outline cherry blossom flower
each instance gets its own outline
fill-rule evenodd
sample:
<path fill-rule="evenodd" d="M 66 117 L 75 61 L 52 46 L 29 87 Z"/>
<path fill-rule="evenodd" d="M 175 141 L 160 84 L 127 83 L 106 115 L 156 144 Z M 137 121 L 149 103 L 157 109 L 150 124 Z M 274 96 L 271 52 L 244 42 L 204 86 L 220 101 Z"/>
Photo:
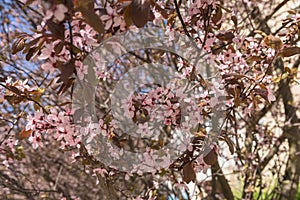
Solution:
<path fill-rule="evenodd" d="M 107 136 L 108 132 L 108 128 L 106 123 L 105 123 L 103 119 L 99 119 L 100 132 L 101 132 L 103 136 Z"/>
<path fill-rule="evenodd" d="M 132 97 L 127 98 L 129 99 L 125 99 L 121 100 L 122 106 L 121 106 L 123 110 L 124 108 L 125 114 L 125 116 L 129 117 L 131 120 L 134 116 L 135 110 L 135 108 L 132 101 Z"/>
<path fill-rule="evenodd" d="M 103 177 L 105 177 L 105 174 L 108 174 L 107 170 L 104 168 L 97 168 L 93 169 L 93 174 L 94 172 L 93 176 L 96 176 L 96 173 L 98 173 Z M 97 182 L 96 184 L 98 184 Z"/>
<path fill-rule="evenodd" d="M 268 58 L 273 58 L 275 55 L 275 51 L 276 53 L 275 49 L 271 48 L 268 48 L 266 52 Z"/>
<path fill-rule="evenodd" d="M 85 75 L 89 74 L 88 73 L 88 67 L 90 66 L 86 65 L 83 65 L 83 63 L 78 61 L 75 61 L 75 66 L 78 66 L 79 70 L 78 68 L 77 73 L 79 80 L 83 80 Z"/>
<path fill-rule="evenodd" d="M 216 43 L 216 39 L 218 39 L 213 35 L 215 34 L 209 33 L 208 32 L 204 47 L 203 48 L 208 51 L 210 51 L 210 48 Z"/>
<path fill-rule="evenodd" d="M 169 35 L 169 42 L 176 40 L 175 39 L 175 32 L 174 28 L 173 28 L 169 26 L 168 27 L 167 25 L 165 34 L 168 35 Z"/>
<path fill-rule="evenodd" d="M 193 66 L 188 66 L 190 67 L 186 67 L 182 69 L 182 74 L 180 76 L 181 78 L 185 78 L 189 77 L 193 69 Z"/>
<path fill-rule="evenodd" d="M 53 74 L 55 70 L 54 65 L 50 62 L 46 62 L 42 64 L 41 67 L 45 72 L 49 72 L 50 76 L 51 75 Z"/>
<path fill-rule="evenodd" d="M 271 89 L 269 85 L 267 92 L 268 94 L 267 93 L 267 98 L 269 102 L 276 101 L 276 98 Z"/>
<path fill-rule="evenodd" d="M 175 115 L 179 114 L 180 109 L 179 111 L 180 106 L 179 103 L 172 104 L 169 99 L 168 101 L 167 99 L 166 103 L 167 104 L 163 106 L 164 112 L 165 117 L 177 116 Z"/>
<path fill-rule="evenodd" d="M 5 82 L 6 86 L 10 85 L 12 81 L 12 78 L 11 77 L 7 77 Z"/>
<path fill-rule="evenodd" d="M 234 44 L 235 43 L 236 44 L 238 49 L 242 46 L 243 42 L 244 42 L 245 36 L 239 35 L 240 34 L 236 35 L 232 40 Z"/>
<path fill-rule="evenodd" d="M 82 29 L 79 31 L 85 44 L 90 46 L 93 47 L 98 45 L 97 40 L 96 41 L 95 37 L 97 34 L 97 33 L 93 28 L 88 25 L 86 25 L 84 29 Z"/>
<path fill-rule="evenodd" d="M 55 5 L 53 9 L 48 9 L 46 12 L 46 16 L 45 14 L 44 20 L 46 20 L 51 19 L 54 15 L 54 18 L 58 20 L 59 22 L 64 20 L 65 16 L 65 14 L 68 10 L 66 6 L 62 4 L 57 4 L 59 5 Z"/>
<path fill-rule="evenodd" d="M 38 59 L 43 60 L 49 59 L 48 61 L 43 63 L 41 66 L 42 69 L 46 72 L 50 72 L 51 75 L 54 71 L 55 71 L 54 64 L 58 58 L 57 55 L 55 58 L 54 48 L 56 44 L 60 41 L 55 41 L 55 42 L 48 44 L 47 43 L 41 51 L 41 53 L 38 57 Z"/>
<path fill-rule="evenodd" d="M 165 118 L 164 120 L 164 124 L 170 126 L 168 125 L 172 125 L 172 119 L 170 118 Z"/>
<path fill-rule="evenodd" d="M 72 160 L 71 163 L 73 163 L 76 162 L 78 157 L 80 156 L 80 153 L 79 152 L 72 152 L 71 159 Z M 79 145 L 78 145 L 79 146 Z M 79 147 L 78 148 L 79 148 Z"/>
<path fill-rule="evenodd" d="M 223 61 L 226 63 L 231 63 L 233 60 L 235 56 L 235 52 L 234 54 L 230 48 L 229 50 L 226 50 L 228 51 L 224 53 L 223 57 Z"/>
<path fill-rule="evenodd" d="M 35 116 L 28 116 L 27 120 L 28 122 L 26 126 L 25 130 L 34 130 L 36 125 L 36 122 L 39 122 L 42 118 L 43 120 L 43 112 L 41 108 L 40 110 L 36 111 L 34 115 Z"/>
<path fill-rule="evenodd" d="M 163 19 L 163 18 L 160 12 L 159 12 L 154 9 L 153 11 L 154 17 L 153 24 L 155 25 L 159 25 L 159 24 Z"/>
<path fill-rule="evenodd" d="M 116 160 L 120 159 L 120 155 L 121 157 L 123 153 L 123 149 L 120 149 L 119 151 L 110 144 L 109 143 L 110 148 L 109 146 L 109 152 L 114 159 Z"/>
<path fill-rule="evenodd" d="M 122 16 L 119 15 L 116 11 L 116 9 L 109 6 L 107 7 L 106 8 L 107 14 L 100 17 L 105 23 L 105 30 L 107 30 L 111 28 L 112 26 L 112 28 L 120 26 L 120 28 L 123 32 L 125 29 L 126 24 Z"/>
<path fill-rule="evenodd" d="M 200 11 L 199 7 L 196 6 L 198 5 L 194 2 L 192 6 L 190 6 L 188 12 L 189 16 L 192 16 L 197 14 L 201 12 Z"/>
<path fill-rule="evenodd" d="M 152 136 L 153 132 L 151 131 L 149 126 L 148 123 L 140 123 L 139 125 L 138 123 L 138 128 L 137 133 L 142 135 L 140 136 L 143 137 L 147 137 L 147 138 L 151 136 Z"/>
<path fill-rule="evenodd" d="M 32 144 L 32 147 L 35 149 L 39 148 L 37 147 L 42 147 L 43 145 L 43 144 L 41 140 L 42 140 L 42 137 L 40 133 L 38 132 L 33 132 L 35 133 L 28 138 L 29 142 L 33 143 Z"/>

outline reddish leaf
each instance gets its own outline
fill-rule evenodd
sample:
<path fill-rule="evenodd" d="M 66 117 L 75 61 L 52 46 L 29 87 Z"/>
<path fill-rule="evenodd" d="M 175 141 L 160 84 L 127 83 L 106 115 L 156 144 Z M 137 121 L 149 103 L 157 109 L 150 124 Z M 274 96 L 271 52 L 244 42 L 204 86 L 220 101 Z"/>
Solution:
<path fill-rule="evenodd" d="M 264 99 L 267 101 L 269 101 L 268 98 L 268 90 L 266 86 L 262 84 L 258 84 L 258 86 L 261 88 L 256 88 L 253 90 L 255 94 L 259 95 Z"/>
<path fill-rule="evenodd" d="M 23 51 L 24 55 L 26 53 L 28 53 L 29 49 L 30 49 L 34 46 L 37 45 L 40 40 L 41 40 L 42 36 L 38 37 L 32 40 L 26 44 L 24 49 Z M 41 45 L 43 43 L 40 43 L 40 47 Z"/>
<path fill-rule="evenodd" d="M 64 46 L 64 43 L 63 42 L 59 42 L 54 48 L 55 54 L 58 55 L 62 50 Z"/>
<path fill-rule="evenodd" d="M 92 0 L 78 0 L 74 2 L 74 6 L 78 9 L 77 10 L 81 12 L 85 22 L 95 29 L 98 33 L 102 34 L 104 31 L 104 26 L 100 18 L 94 11 L 94 1 Z"/>
<path fill-rule="evenodd" d="M 132 25 L 133 22 L 131 16 L 130 6 L 129 6 L 127 7 L 126 7 L 123 15 L 126 23 L 126 25 L 128 28 L 131 24 Z"/>
<path fill-rule="evenodd" d="M 260 56 L 256 56 L 254 55 L 249 57 L 248 56 L 247 61 L 254 61 L 259 62 L 263 60 L 263 59 L 265 59 Z"/>
<path fill-rule="evenodd" d="M 18 138 L 21 139 L 25 139 L 29 138 L 32 132 L 32 130 L 23 130 L 19 133 Z"/>
<path fill-rule="evenodd" d="M 59 81 L 64 81 L 62 82 L 67 83 L 69 81 L 69 77 L 74 73 L 75 65 L 75 61 L 76 60 L 72 59 L 70 61 L 62 66 L 60 70 L 61 70 L 61 73 Z"/>
<path fill-rule="evenodd" d="M 69 78 L 67 82 L 62 84 L 58 92 L 56 93 L 59 95 L 61 95 L 65 92 L 71 87 L 75 80 L 75 78 Z"/>
<path fill-rule="evenodd" d="M 212 21 L 216 24 L 221 20 L 222 16 L 222 10 L 219 6 L 216 8 L 216 12 L 212 17 Z"/>
<path fill-rule="evenodd" d="M 226 41 L 233 41 L 231 40 L 235 37 L 234 34 L 230 31 L 225 33 L 223 33 L 225 34 L 221 33 L 216 36 L 219 40 Z"/>
<path fill-rule="evenodd" d="M 237 28 L 238 22 L 237 21 L 237 17 L 235 16 L 231 16 L 231 20 L 232 20 L 236 28 Z"/>
<path fill-rule="evenodd" d="M 168 18 L 168 14 L 166 10 L 156 3 L 156 2 L 152 0 L 150 1 L 152 6 L 162 15 L 164 19 L 167 19 Z"/>
<path fill-rule="evenodd" d="M 24 49 L 25 45 L 25 40 L 22 36 L 21 38 L 19 38 L 13 43 L 11 51 L 12 54 L 15 54 L 20 51 Z"/>
<path fill-rule="evenodd" d="M 284 57 L 288 57 L 298 54 L 300 54 L 300 47 L 285 47 L 285 49 L 284 47 L 280 53 L 281 56 Z"/>
<path fill-rule="evenodd" d="M 276 50 L 282 49 L 281 48 L 283 44 L 283 43 L 279 37 L 276 37 L 272 35 L 268 35 L 270 36 L 266 36 L 264 39 L 264 43 L 265 41 L 266 46 L 270 47 Z"/>
<path fill-rule="evenodd" d="M 203 159 L 206 164 L 208 165 L 212 165 L 216 163 L 217 161 L 218 156 L 217 155 L 215 151 L 216 150 L 211 150 Z"/>
<path fill-rule="evenodd" d="M 58 24 L 50 20 L 48 20 L 47 23 L 47 25 L 49 29 L 52 33 L 52 34 L 61 39 L 64 39 L 65 35 L 64 36 L 65 32 L 65 28 L 63 24 Z"/>
<path fill-rule="evenodd" d="M 79 7 L 78 8 L 80 7 L 86 9 L 86 10 L 90 10 L 90 11 L 94 9 L 94 0 L 74 0 L 73 2 L 75 7 Z"/>
<path fill-rule="evenodd" d="M 234 145 L 231 139 L 227 137 L 224 137 L 224 139 L 227 144 L 229 148 L 230 153 L 233 154 L 234 152 Z"/>
<path fill-rule="evenodd" d="M 134 24 L 138 27 L 140 28 L 144 26 L 147 22 L 149 20 L 149 16 L 151 15 L 150 5 L 150 1 L 148 0 L 133 0 L 131 5 L 130 6 L 130 14 Z"/>
<path fill-rule="evenodd" d="M 16 87 L 14 86 L 8 86 L 8 89 L 14 93 L 18 95 L 21 95 L 21 91 Z"/>
<path fill-rule="evenodd" d="M 26 53 L 25 59 L 28 61 L 32 58 L 35 53 L 37 53 L 36 50 L 38 48 L 34 47 L 29 49 L 27 55 Z"/>
<path fill-rule="evenodd" d="M 190 162 L 186 163 L 183 167 L 182 174 L 183 172 L 183 180 L 187 183 L 191 182 L 192 181 L 194 182 L 196 179 L 196 174 L 193 168 L 193 166 L 192 162 Z"/>
<path fill-rule="evenodd" d="M 84 7 L 81 7 L 77 9 L 81 12 L 86 23 L 90 25 L 92 27 L 100 34 L 102 34 L 104 31 L 104 26 L 100 18 L 97 14 L 95 14 L 93 10 L 89 10 Z"/>
<path fill-rule="evenodd" d="M 5 95 L 5 99 L 12 105 L 14 105 L 18 104 L 24 100 L 24 98 L 19 96 L 9 96 Z"/>
<path fill-rule="evenodd" d="M 60 107 L 72 104 L 72 102 L 68 101 L 67 102 L 63 102 L 63 103 L 57 105 Z"/>

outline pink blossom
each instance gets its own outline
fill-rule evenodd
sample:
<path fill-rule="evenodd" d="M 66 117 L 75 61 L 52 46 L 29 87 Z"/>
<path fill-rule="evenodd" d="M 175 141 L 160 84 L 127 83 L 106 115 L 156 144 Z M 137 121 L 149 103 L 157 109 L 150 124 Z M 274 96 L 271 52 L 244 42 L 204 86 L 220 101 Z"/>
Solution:
<path fill-rule="evenodd" d="M 227 63 L 232 62 L 235 56 L 235 52 L 234 54 L 230 48 L 229 50 L 226 50 L 228 51 L 224 53 L 223 57 L 223 61 Z"/>
<path fill-rule="evenodd" d="M 267 98 L 269 102 L 276 101 L 276 98 L 272 91 L 270 87 L 268 87 L 267 94 L 268 92 L 267 97 Z"/>
<path fill-rule="evenodd" d="M 105 30 L 107 30 L 111 28 L 112 26 L 112 28 L 120 26 L 120 29 L 124 31 L 125 29 L 126 24 L 125 21 L 122 16 L 118 16 L 120 15 L 116 12 L 116 9 L 109 6 L 107 7 L 106 8 L 107 14 L 100 17 L 105 23 Z"/>
<path fill-rule="evenodd" d="M 58 6 L 57 4 L 54 10 L 54 16 L 58 21 L 62 21 L 64 19 L 65 15 L 65 14 L 68 10 L 66 6 L 62 4 L 58 4 Z"/>
<path fill-rule="evenodd" d="M 107 136 L 108 132 L 107 124 L 105 123 L 103 119 L 99 119 L 100 132 L 101 132 L 103 136 Z"/>
<path fill-rule="evenodd" d="M 275 49 L 271 48 L 268 48 L 266 52 L 268 58 L 273 58 L 275 55 Z"/>
<path fill-rule="evenodd" d="M 153 133 L 150 129 L 149 125 L 147 124 L 149 123 L 140 123 L 138 126 L 137 134 L 138 133 L 139 135 L 140 133 L 142 137 L 150 137 Z"/>
<path fill-rule="evenodd" d="M 107 170 L 104 168 L 95 168 L 94 170 L 93 168 L 94 176 L 97 172 L 98 173 L 103 177 L 105 177 L 105 174 L 108 174 Z"/>
<path fill-rule="evenodd" d="M 200 9 L 195 5 L 195 2 L 193 5 L 189 7 L 189 11 L 188 12 L 189 16 L 192 16 L 197 14 L 200 13 Z"/>
<path fill-rule="evenodd" d="M 6 82 L 5 80 L 6 85 L 10 85 L 12 81 L 12 78 L 11 77 L 7 77 Z"/>
<path fill-rule="evenodd" d="M 120 159 L 120 155 L 121 157 L 123 153 L 123 149 L 120 149 L 119 151 L 115 148 L 112 146 L 110 146 L 109 151 L 109 152 L 114 159 L 116 160 Z"/>
<path fill-rule="evenodd" d="M 207 36 L 204 47 L 205 50 L 210 51 L 210 49 L 215 43 L 217 38 L 215 37 L 214 36 L 212 33 L 208 33 Z"/>
<path fill-rule="evenodd" d="M 34 130 L 36 125 L 36 122 L 39 122 L 43 117 L 43 112 L 41 108 L 40 110 L 36 111 L 34 115 L 35 116 L 28 116 L 27 120 L 29 121 L 26 126 L 26 129 L 24 130 Z"/>
<path fill-rule="evenodd" d="M 154 9 L 153 11 L 154 17 L 153 24 L 155 25 L 159 25 L 159 24 L 163 19 L 163 18 L 160 12 L 159 12 Z"/>
<path fill-rule="evenodd" d="M 79 70 L 78 68 L 77 73 L 79 80 L 83 80 L 85 75 L 89 74 L 88 73 L 88 65 L 83 65 L 82 62 L 76 61 L 75 60 L 75 65 L 78 66 L 79 64 Z"/>
<path fill-rule="evenodd" d="M 165 118 L 164 120 L 164 124 L 170 126 L 168 125 L 172 125 L 172 119 L 170 118 Z"/>
<path fill-rule="evenodd" d="M 28 140 L 32 143 L 32 147 L 35 149 L 36 149 L 40 146 L 41 147 L 43 146 L 42 141 L 41 143 L 42 138 L 41 134 L 38 132 L 33 132 L 35 133 L 31 135 Z"/>
<path fill-rule="evenodd" d="M 76 152 L 72 152 L 71 159 L 72 160 L 71 163 L 73 163 L 77 161 L 77 157 L 81 156 L 80 155 L 80 153 L 78 152 L 74 153 Z M 79 146 L 79 145 L 78 144 L 78 146 Z"/>
<path fill-rule="evenodd" d="M 90 47 L 96 46 L 98 45 L 97 41 L 94 37 L 98 34 L 97 33 L 93 28 L 88 25 L 86 25 L 84 29 L 85 30 L 80 30 L 80 34 L 82 35 L 82 39 L 86 45 L 92 46 Z"/>
<path fill-rule="evenodd" d="M 175 32 L 174 28 L 173 28 L 169 26 L 168 27 L 167 25 L 165 34 L 168 35 L 169 35 L 169 41 L 174 41 L 175 39 Z"/>
<path fill-rule="evenodd" d="M 239 35 L 239 34 L 235 36 L 232 40 L 237 46 L 238 50 L 242 45 L 244 41 L 245 37 L 246 36 Z"/>
<path fill-rule="evenodd" d="M 41 54 L 39 55 L 39 59 L 43 60 L 48 58 L 52 57 L 52 54 L 54 47 L 53 43 L 49 43 L 51 44 L 46 44 L 42 50 L 41 49 Z"/>
<path fill-rule="evenodd" d="M 167 100 L 166 103 L 167 104 L 163 106 L 164 110 L 164 113 L 165 117 L 177 116 L 175 115 L 179 114 L 179 110 L 180 106 L 179 103 L 172 104 L 170 100 Z"/>
<path fill-rule="evenodd" d="M 57 43 L 59 41 L 51 43 L 50 44 L 46 44 L 42 50 L 41 49 L 41 53 L 38 57 L 38 59 L 43 60 L 49 59 L 49 60 L 41 65 L 41 68 L 46 72 L 50 72 L 51 75 L 55 70 L 54 65 L 55 61 L 56 63 L 56 58 L 54 58 L 54 47 Z"/>
<path fill-rule="evenodd" d="M 52 18 L 54 15 L 54 18 L 58 20 L 59 22 L 64 20 L 65 16 L 65 14 L 68 10 L 66 6 L 62 4 L 57 4 L 59 5 L 54 5 L 56 6 L 52 9 L 48 9 L 46 12 L 46 16 L 45 14 L 44 20 L 48 20 Z"/>
<path fill-rule="evenodd" d="M 133 104 L 131 96 L 128 100 L 126 99 L 121 100 L 122 104 L 122 106 L 120 106 L 124 109 L 125 113 L 125 116 L 129 117 L 131 120 L 134 116 L 135 110 L 135 108 Z"/>
<path fill-rule="evenodd" d="M 49 72 L 50 75 L 52 75 L 55 70 L 54 65 L 50 62 L 46 62 L 42 64 L 41 67 L 45 72 Z"/>

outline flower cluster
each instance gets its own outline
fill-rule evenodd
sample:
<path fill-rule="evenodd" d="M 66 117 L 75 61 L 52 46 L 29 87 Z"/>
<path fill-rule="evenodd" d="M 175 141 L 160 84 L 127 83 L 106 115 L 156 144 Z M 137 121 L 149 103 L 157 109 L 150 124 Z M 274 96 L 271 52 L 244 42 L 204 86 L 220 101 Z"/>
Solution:
<path fill-rule="evenodd" d="M 61 141 L 61 148 L 76 146 L 80 140 L 80 138 L 72 122 L 70 117 L 72 113 L 70 111 L 66 112 L 59 112 L 55 109 L 51 109 L 49 114 L 44 114 L 41 108 L 32 116 L 28 116 L 26 128 L 25 131 L 31 131 L 31 136 L 30 134 L 29 140 L 32 144 L 33 148 L 38 148 L 39 146 L 43 146 L 43 137 L 51 137 L 53 136 L 55 140 Z"/>

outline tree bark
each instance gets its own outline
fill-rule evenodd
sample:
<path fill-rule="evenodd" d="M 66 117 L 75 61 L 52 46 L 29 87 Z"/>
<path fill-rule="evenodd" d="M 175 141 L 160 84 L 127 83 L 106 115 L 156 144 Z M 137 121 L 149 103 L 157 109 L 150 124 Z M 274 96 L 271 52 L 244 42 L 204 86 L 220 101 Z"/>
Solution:
<path fill-rule="evenodd" d="M 218 162 L 217 162 L 211 167 L 213 179 L 212 182 L 212 195 L 214 198 L 214 193 L 216 193 L 217 188 L 217 185 L 219 185 L 222 192 L 224 196 L 227 200 L 234 200 L 234 197 L 232 191 L 228 182 L 223 173 L 221 168 L 220 167 Z"/>
<path fill-rule="evenodd" d="M 288 140 L 289 148 L 289 156 L 282 183 L 280 187 L 280 199 L 285 200 L 290 200 L 296 198 L 299 182 L 300 172 L 300 133 L 299 126 L 295 124 L 300 123 L 296 112 L 297 108 L 292 105 L 293 100 L 293 95 L 289 83 L 290 83 L 289 79 L 281 81 L 280 85 L 283 103 L 284 105 L 285 118 L 286 122 L 290 122 L 284 127 L 284 134 Z M 300 63 L 300 56 L 294 65 L 294 68 L 298 68 Z M 281 68 L 283 72 L 283 65 Z"/>

